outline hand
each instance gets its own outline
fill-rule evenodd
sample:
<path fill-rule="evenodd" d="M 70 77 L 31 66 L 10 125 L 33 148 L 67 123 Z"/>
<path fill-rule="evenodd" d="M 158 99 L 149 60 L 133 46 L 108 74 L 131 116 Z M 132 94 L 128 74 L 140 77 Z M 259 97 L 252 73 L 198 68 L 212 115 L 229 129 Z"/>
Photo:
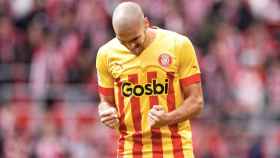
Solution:
<path fill-rule="evenodd" d="M 158 105 L 154 105 L 153 107 L 148 114 L 148 120 L 149 126 L 155 128 L 156 126 L 156 128 L 164 126 L 168 124 L 168 121 L 167 112 L 165 112 L 162 106 Z"/>
<path fill-rule="evenodd" d="M 117 128 L 119 125 L 119 121 L 117 112 L 115 108 L 109 105 L 102 104 L 100 105 L 99 106 L 99 116 L 102 123 L 108 127 L 114 129 L 112 128 Z"/>

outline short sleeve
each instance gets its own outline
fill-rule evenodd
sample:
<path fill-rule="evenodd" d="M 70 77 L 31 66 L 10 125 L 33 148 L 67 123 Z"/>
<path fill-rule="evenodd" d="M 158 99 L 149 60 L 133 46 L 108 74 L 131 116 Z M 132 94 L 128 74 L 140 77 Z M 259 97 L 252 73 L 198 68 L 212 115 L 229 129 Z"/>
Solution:
<path fill-rule="evenodd" d="M 191 84 L 196 83 L 201 81 L 200 70 L 196 55 L 194 48 L 191 42 L 187 37 L 181 36 L 180 39 L 177 44 L 178 48 L 179 64 L 179 74 L 180 82 L 181 86 L 187 86 Z"/>
<path fill-rule="evenodd" d="M 112 76 L 109 71 L 108 67 L 107 56 L 106 57 L 106 52 L 101 49 L 100 48 L 97 54 L 96 61 L 96 66 L 98 82 L 99 93 L 106 96 L 113 95 L 113 90 L 114 80 Z"/>

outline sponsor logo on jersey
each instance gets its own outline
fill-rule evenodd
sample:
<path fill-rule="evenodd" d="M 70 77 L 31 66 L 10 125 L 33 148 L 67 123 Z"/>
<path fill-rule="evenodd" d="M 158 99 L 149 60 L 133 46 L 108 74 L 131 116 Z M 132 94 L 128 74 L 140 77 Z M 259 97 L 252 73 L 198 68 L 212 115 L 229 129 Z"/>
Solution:
<path fill-rule="evenodd" d="M 136 85 L 131 84 L 133 83 L 127 82 L 122 83 L 122 95 L 126 97 L 134 96 L 151 95 L 167 94 L 168 90 L 168 79 L 165 79 L 165 83 L 164 84 L 160 83 L 159 84 L 156 80 L 152 80 L 152 83 L 147 83 L 143 85 L 138 84 Z"/>

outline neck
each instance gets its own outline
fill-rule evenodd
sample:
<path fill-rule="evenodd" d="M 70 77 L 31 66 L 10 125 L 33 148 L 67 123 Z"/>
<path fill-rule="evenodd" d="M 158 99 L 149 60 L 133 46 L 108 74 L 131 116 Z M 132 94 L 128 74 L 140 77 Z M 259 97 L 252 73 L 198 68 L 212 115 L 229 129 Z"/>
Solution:
<path fill-rule="evenodd" d="M 155 30 L 151 28 L 147 28 L 145 41 L 144 42 L 144 48 L 146 48 L 152 43 L 156 36 L 156 34 Z"/>

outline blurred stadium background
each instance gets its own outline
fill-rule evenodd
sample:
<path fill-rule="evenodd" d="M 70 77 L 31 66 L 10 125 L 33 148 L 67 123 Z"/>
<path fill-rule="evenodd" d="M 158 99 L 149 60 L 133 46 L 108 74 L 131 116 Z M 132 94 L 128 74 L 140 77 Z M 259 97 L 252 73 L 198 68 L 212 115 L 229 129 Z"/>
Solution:
<path fill-rule="evenodd" d="M 104 127 L 99 123 L 96 111 L 98 100 L 95 69 L 95 58 L 98 47 L 114 36 L 111 26 L 110 16 L 114 7 L 121 0 L 0 0 L 0 158 L 114 158 L 116 147 L 116 137 L 114 131 Z M 202 115 L 192 122 L 193 129 L 195 152 L 197 158 L 280 158 L 280 21 L 280 0 L 143 0 L 138 0 L 152 24 L 187 35 L 194 42 L 201 67 L 205 101 L 205 109 Z"/>

